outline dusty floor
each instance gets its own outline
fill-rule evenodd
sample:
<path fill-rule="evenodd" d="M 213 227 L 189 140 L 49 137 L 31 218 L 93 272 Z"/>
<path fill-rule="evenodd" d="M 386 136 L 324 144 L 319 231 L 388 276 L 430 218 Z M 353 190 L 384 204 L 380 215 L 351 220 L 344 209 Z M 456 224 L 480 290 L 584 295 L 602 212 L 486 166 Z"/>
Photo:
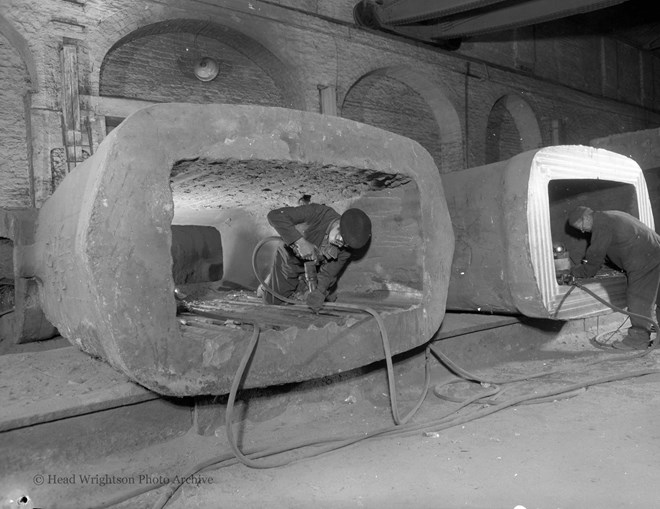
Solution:
<path fill-rule="evenodd" d="M 462 398 L 501 388 L 500 393 L 487 400 L 465 406 L 437 397 L 432 389 L 453 378 L 434 356 L 430 357 L 430 391 L 411 423 L 394 428 L 385 369 L 304 384 L 292 390 L 263 394 L 237 406 L 233 431 L 243 452 L 285 450 L 304 443 L 364 437 L 379 429 L 389 432 L 313 458 L 303 459 L 327 446 L 317 445 L 287 453 L 253 459 L 258 466 L 298 459 L 293 463 L 275 468 L 250 468 L 236 461 L 227 441 L 223 406 L 203 423 L 197 421 L 188 433 L 161 444 L 85 464 L 72 460 L 57 471 L 63 476 L 77 474 L 76 484 L 52 483 L 36 488 L 27 472 L 17 478 L 34 498 L 20 509 L 163 508 L 299 509 L 308 508 L 449 508 L 498 509 L 647 508 L 660 507 L 660 424 L 660 351 L 639 358 L 635 353 L 615 353 L 596 349 L 580 334 L 558 334 L 517 324 L 437 342 L 434 346 L 481 379 L 500 381 L 551 372 L 555 374 L 515 383 L 485 386 L 461 384 L 445 386 L 443 391 Z M 394 364 L 399 411 L 402 417 L 413 407 L 424 384 L 424 355 L 419 353 Z M 548 402 L 526 405 L 521 400 L 559 392 L 585 384 L 644 373 L 648 374 L 590 386 L 569 394 L 569 399 L 552 396 Z M 201 462 L 226 458 L 224 466 L 191 474 Z M 173 480 L 177 475 L 188 480 L 172 494 L 171 485 L 160 486 L 161 481 Z M 82 483 L 80 475 L 96 476 L 97 481 Z"/>
<path fill-rule="evenodd" d="M 660 416 L 659 377 L 589 389 L 586 395 L 568 401 L 510 409 L 475 422 L 442 432 L 438 437 L 426 437 L 420 434 L 403 438 L 371 441 L 320 458 L 273 470 L 257 470 L 236 466 L 213 473 L 213 485 L 203 488 L 185 487 L 169 507 L 296 508 L 337 508 L 341 507 L 388 508 L 511 508 L 522 506 L 528 509 L 593 507 L 604 508 L 649 508 L 658 506 L 660 435 L 657 424 Z"/>
<path fill-rule="evenodd" d="M 252 468 L 239 464 L 199 473 L 172 496 L 165 508 L 269 508 L 273 509 L 322 508 L 506 508 L 510 509 L 643 508 L 660 507 L 660 374 L 652 374 L 589 387 L 571 398 L 530 405 L 515 405 L 487 416 L 443 430 L 439 425 L 417 429 L 405 434 L 371 439 L 321 456 L 270 469 Z M 293 394 L 277 416 L 261 422 L 244 421 L 241 446 L 246 449 L 280 447 L 303 440 L 357 434 L 392 425 L 392 418 L 386 395 L 373 390 L 383 384 L 344 383 L 328 392 L 329 400 L 311 402 Z M 643 358 L 626 360 L 630 355 L 598 351 L 586 343 L 563 344 L 514 354 L 493 368 L 479 370 L 479 375 L 498 380 L 560 368 L 562 372 L 547 378 L 514 384 L 497 398 L 503 401 L 559 389 L 570 384 L 660 369 L 657 351 Z M 409 409 L 423 381 L 418 369 L 400 371 L 397 376 L 402 414 Z M 431 392 L 414 422 L 430 421 L 457 408 L 458 404 L 438 398 Z M 208 449 L 228 453 L 224 428 L 217 428 L 216 437 L 190 439 L 206 441 Z M 161 488 L 120 507 L 153 507 L 165 491 Z M 475 404 L 459 412 L 463 416 L 492 409 L 492 405 Z M 448 378 L 434 360 L 432 385 Z M 262 462 L 281 461 L 281 456 L 254 461 Z M 461 392 L 458 384 L 453 392 Z"/>

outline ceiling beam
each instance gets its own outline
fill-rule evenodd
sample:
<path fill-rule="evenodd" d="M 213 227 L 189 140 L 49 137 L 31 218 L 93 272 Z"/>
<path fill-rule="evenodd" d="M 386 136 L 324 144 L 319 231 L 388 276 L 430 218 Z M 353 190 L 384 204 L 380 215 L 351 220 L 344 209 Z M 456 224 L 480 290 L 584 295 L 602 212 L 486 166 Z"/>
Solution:
<path fill-rule="evenodd" d="M 423 25 L 395 26 L 382 24 L 382 28 L 393 30 L 397 33 L 414 38 L 430 41 L 465 37 L 540 23 L 578 14 L 622 3 L 627 0 L 523 0 L 517 3 L 505 2 L 503 6 L 494 5 L 490 8 L 480 9 L 475 12 L 467 11 L 461 14 L 455 15 L 444 21 L 440 18 L 436 24 Z M 410 5 L 411 10 L 420 0 L 398 0 L 397 5 L 401 4 Z M 375 9 L 378 21 L 382 23 L 381 11 L 383 7 L 376 5 Z M 445 0 L 456 5 L 461 0 Z M 405 6 L 400 5 L 400 10 Z M 441 0 L 435 1 L 440 4 Z"/>
<path fill-rule="evenodd" d="M 501 3 L 506 0 L 390 0 L 388 3 L 386 0 L 378 10 L 380 19 L 383 24 L 394 25 L 406 24 L 444 17 L 471 10 L 486 7 L 494 4 Z"/>

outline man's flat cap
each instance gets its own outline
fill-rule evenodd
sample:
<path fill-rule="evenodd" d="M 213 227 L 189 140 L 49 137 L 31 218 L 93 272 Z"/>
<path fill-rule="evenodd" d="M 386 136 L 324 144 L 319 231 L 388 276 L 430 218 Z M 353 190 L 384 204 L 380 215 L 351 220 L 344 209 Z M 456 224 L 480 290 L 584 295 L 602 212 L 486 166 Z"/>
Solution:
<path fill-rule="evenodd" d="M 581 219 L 587 213 L 591 211 L 590 207 L 582 206 L 578 206 L 571 211 L 568 216 L 568 222 L 572 225 Z"/>
<path fill-rule="evenodd" d="M 371 235 L 371 222 L 366 213 L 359 209 L 355 208 L 347 209 L 341 216 L 340 221 L 340 232 L 344 242 L 347 246 L 353 249 L 361 249 L 367 242 Z"/>

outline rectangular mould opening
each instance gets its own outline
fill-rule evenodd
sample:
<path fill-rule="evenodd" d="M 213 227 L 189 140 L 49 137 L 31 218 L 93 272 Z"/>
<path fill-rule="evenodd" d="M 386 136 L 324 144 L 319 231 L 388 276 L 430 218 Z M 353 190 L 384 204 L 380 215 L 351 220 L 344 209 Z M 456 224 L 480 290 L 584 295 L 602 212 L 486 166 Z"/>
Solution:
<path fill-rule="evenodd" d="M 606 180 L 582 179 L 572 180 L 561 179 L 548 182 L 549 206 L 552 242 L 564 244 L 572 265 L 579 265 L 588 245 L 590 234 L 582 233 L 570 226 L 567 221 L 567 217 L 571 210 L 578 206 L 586 206 L 594 210 L 618 210 L 626 212 L 639 218 L 639 210 L 635 188 L 632 184 Z M 606 263 L 595 278 L 611 277 L 614 271 L 620 275 L 620 271 L 615 267 Z"/>
<path fill-rule="evenodd" d="M 654 223 L 646 183 L 639 167 L 634 161 L 614 153 L 585 147 L 584 152 L 587 157 L 577 157 L 557 151 L 547 151 L 538 155 L 530 178 L 528 216 L 530 245 L 534 270 L 545 306 L 552 316 L 559 319 L 581 318 L 609 312 L 609 309 L 584 292 L 574 290 L 567 296 L 571 287 L 557 283 L 553 251 L 553 242 L 564 242 L 573 263 L 579 263 L 587 247 L 587 238 L 567 225 L 567 215 L 575 206 L 584 205 L 597 210 L 620 210 L 630 213 L 653 229 Z M 625 275 L 611 267 L 604 267 L 597 277 L 582 281 L 589 289 L 615 306 L 625 307 L 625 295 L 626 281 Z"/>
<path fill-rule="evenodd" d="M 594 210 L 621 210 L 639 218 L 639 209 L 636 189 L 633 184 L 608 180 L 590 179 L 558 179 L 548 182 L 550 225 L 553 245 L 558 242 L 563 245 L 570 261 L 570 266 L 579 265 L 584 256 L 590 240 L 590 234 L 580 232 L 569 225 L 567 219 L 569 212 L 578 206 L 586 206 Z M 607 259 L 594 278 L 581 281 L 582 284 L 616 306 L 625 307 L 625 298 L 626 278 L 619 268 L 611 264 Z M 560 311 L 570 313 L 572 309 L 588 308 L 590 304 L 594 307 L 596 302 L 582 292 L 571 292 L 566 298 L 571 286 L 561 286 L 556 282 L 556 299 L 565 299 L 556 303 Z M 564 263 L 560 262 L 555 267 L 565 268 Z"/>
<path fill-rule="evenodd" d="M 321 317 L 298 312 L 294 318 L 287 307 L 265 306 L 255 294 L 259 281 L 254 275 L 252 260 L 254 248 L 263 238 L 278 234 L 267 222 L 266 216 L 271 209 L 287 206 L 297 206 L 302 195 L 309 195 L 312 202 L 326 204 L 341 213 L 349 207 L 362 208 L 372 220 L 372 240 L 364 254 L 350 262 L 339 279 L 337 292 L 338 302 L 365 304 L 385 313 L 421 304 L 423 288 L 423 234 L 421 224 L 420 193 L 415 181 L 408 176 L 356 168 L 276 160 L 196 160 L 177 162 L 172 168 L 170 182 L 174 203 L 173 227 L 191 225 L 215 228 L 220 233 L 223 270 L 221 278 L 201 283 L 178 285 L 179 290 L 194 300 L 195 304 L 226 317 L 228 324 L 239 323 L 249 315 L 260 318 L 275 329 L 293 325 L 298 327 L 319 326 L 331 320 L 341 325 L 350 323 L 348 315 Z M 263 280 L 267 276 L 277 244 L 273 242 L 264 245 L 256 258 L 257 271 Z"/>
<path fill-rule="evenodd" d="M 582 179 L 557 179 L 548 181 L 548 196 L 551 240 L 553 247 L 556 242 L 564 245 L 571 266 L 580 264 L 588 246 L 590 234 L 577 231 L 568 224 L 567 217 L 571 210 L 580 205 L 589 207 L 595 210 L 621 210 L 639 218 L 638 192 L 634 183 L 588 178 Z M 581 283 L 615 306 L 625 307 L 626 276 L 607 259 L 595 277 Z M 559 317 L 572 317 L 573 314 L 586 316 L 602 313 L 603 309 L 599 307 L 593 298 L 581 292 L 574 291 L 569 294 L 570 286 L 560 285 L 556 278 L 558 273 L 554 270 L 555 281 L 550 283 L 553 287 L 554 301 L 550 304 L 557 312 Z M 553 268 L 566 268 L 563 263 L 556 264 L 553 258 Z"/>

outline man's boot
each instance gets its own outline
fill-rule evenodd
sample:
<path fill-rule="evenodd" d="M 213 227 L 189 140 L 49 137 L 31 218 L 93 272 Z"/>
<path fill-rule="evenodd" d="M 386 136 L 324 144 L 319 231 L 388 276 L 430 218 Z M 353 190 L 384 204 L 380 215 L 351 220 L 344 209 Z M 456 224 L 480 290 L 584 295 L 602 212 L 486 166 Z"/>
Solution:
<path fill-rule="evenodd" d="M 650 334 L 649 330 L 637 327 L 632 327 L 628 329 L 626 337 L 619 341 L 614 342 L 612 345 L 613 348 L 623 350 L 644 350 L 649 347 L 650 339 Z"/>

